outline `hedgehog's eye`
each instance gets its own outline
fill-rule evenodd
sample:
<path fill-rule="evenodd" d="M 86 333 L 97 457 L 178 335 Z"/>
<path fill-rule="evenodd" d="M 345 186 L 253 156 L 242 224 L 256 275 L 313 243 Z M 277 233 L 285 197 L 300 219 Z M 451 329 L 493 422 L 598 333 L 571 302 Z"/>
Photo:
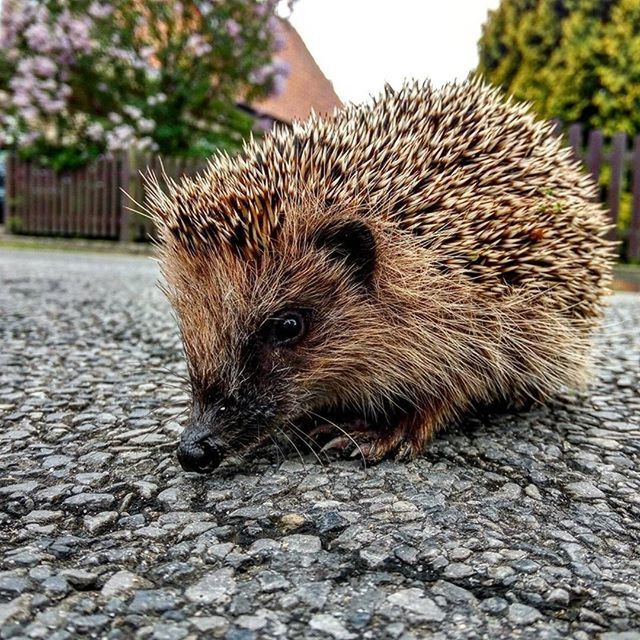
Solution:
<path fill-rule="evenodd" d="M 266 335 L 270 342 L 276 345 L 292 345 L 296 343 L 304 337 L 307 327 L 307 322 L 304 314 L 298 311 L 290 310 L 268 320 L 265 327 Z"/>

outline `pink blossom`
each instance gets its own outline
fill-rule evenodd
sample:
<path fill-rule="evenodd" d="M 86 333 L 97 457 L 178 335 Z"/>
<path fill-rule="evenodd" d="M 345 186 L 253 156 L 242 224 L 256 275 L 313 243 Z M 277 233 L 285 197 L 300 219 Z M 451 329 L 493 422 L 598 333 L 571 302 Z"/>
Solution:
<path fill-rule="evenodd" d="M 271 80 L 272 88 L 272 94 L 277 96 L 281 94 L 284 89 L 286 77 L 289 75 L 290 66 L 285 60 L 275 58 L 272 62 L 253 71 L 250 75 L 250 81 L 255 84 L 262 85 Z"/>
<path fill-rule="evenodd" d="M 156 49 L 152 46 L 147 46 L 142 48 L 141 48 L 139 52 L 140 56 L 144 59 L 148 59 L 152 57 Z"/>
<path fill-rule="evenodd" d="M 98 141 L 102 140 L 104 133 L 104 128 L 101 123 L 97 122 L 93 122 L 86 128 L 86 134 L 88 138 L 94 141 Z"/>
<path fill-rule="evenodd" d="M 241 28 L 237 21 L 232 19 L 228 19 L 225 25 L 227 32 L 234 40 L 239 36 L 241 32 Z"/>
<path fill-rule="evenodd" d="M 157 145 L 151 137 L 145 136 L 135 141 L 136 148 L 142 151 L 157 151 Z"/>
<path fill-rule="evenodd" d="M 28 122 L 33 122 L 37 120 L 39 116 L 39 111 L 36 107 L 32 106 L 28 106 L 22 109 L 21 114 L 24 119 Z"/>
<path fill-rule="evenodd" d="M 254 11 L 256 16 L 260 18 L 262 18 L 266 16 L 269 10 L 269 7 L 267 6 L 265 2 L 260 2 L 256 4 Z"/>
<path fill-rule="evenodd" d="M 152 107 L 163 103 L 167 101 L 167 96 L 163 93 L 160 92 L 156 94 L 148 96 L 147 100 L 147 104 Z"/>
<path fill-rule="evenodd" d="M 267 20 L 267 27 L 273 40 L 273 47 L 276 52 L 281 50 L 284 46 L 286 42 L 285 34 L 280 19 L 273 15 Z"/>
<path fill-rule="evenodd" d="M 260 85 L 264 84 L 272 72 L 272 66 L 269 64 L 258 68 L 252 71 L 249 76 L 249 80 L 254 84 Z"/>
<path fill-rule="evenodd" d="M 275 75 L 272 79 L 272 84 L 271 95 L 276 97 L 282 95 L 283 92 L 286 85 L 286 77 L 281 75 Z"/>
<path fill-rule="evenodd" d="M 54 75 L 56 70 L 56 66 L 53 61 L 49 58 L 42 56 L 37 56 L 33 58 L 33 64 L 32 68 L 33 72 L 41 77 L 47 78 Z"/>
<path fill-rule="evenodd" d="M 113 7 L 108 4 L 102 4 L 95 0 L 93 1 L 88 10 L 89 15 L 97 19 L 101 19 L 105 18 L 109 16 L 113 13 Z"/>
<path fill-rule="evenodd" d="M 66 8 L 60 15 L 57 25 L 66 38 L 66 42 L 62 41 L 71 51 L 79 53 L 89 53 L 91 49 L 91 45 L 90 32 L 92 24 L 91 20 L 87 15 L 79 18 L 72 15 Z"/>
<path fill-rule="evenodd" d="M 60 113 L 65 110 L 66 105 L 65 101 L 60 99 L 54 99 L 47 97 L 43 97 L 40 104 L 41 109 L 46 113 L 51 114 L 55 114 Z"/>
<path fill-rule="evenodd" d="M 24 32 L 28 25 L 32 24 L 35 19 L 36 6 L 31 4 L 26 4 L 20 0 L 4 0 L 1 13 L 2 21 L 0 28 L 0 47 L 8 49 L 14 47 L 20 34 Z"/>
<path fill-rule="evenodd" d="M 37 139 L 41 137 L 41 133 L 34 130 L 23 132 L 18 135 L 18 141 L 17 139 L 19 145 L 25 147 L 32 145 Z"/>
<path fill-rule="evenodd" d="M 211 52 L 212 48 L 211 46 L 201 34 L 194 33 L 190 35 L 187 41 L 187 47 L 192 51 L 195 56 L 200 57 L 205 55 Z"/>
<path fill-rule="evenodd" d="M 13 96 L 12 102 L 14 106 L 20 109 L 32 107 L 31 97 L 26 92 L 22 91 L 16 91 Z"/>
<path fill-rule="evenodd" d="M 128 148 L 132 147 L 135 140 L 135 131 L 132 126 L 125 124 L 116 127 L 107 133 L 106 138 L 107 148 L 110 152 L 127 150 Z"/>
<path fill-rule="evenodd" d="M 213 10 L 213 3 L 208 1 L 204 1 L 200 3 L 200 11 L 202 15 L 206 17 L 206 16 L 210 15 Z"/>
<path fill-rule="evenodd" d="M 289 76 L 290 70 L 290 64 L 283 59 L 275 58 L 272 63 L 272 66 L 274 75 L 279 75 L 285 77 Z"/>
<path fill-rule="evenodd" d="M 25 31 L 25 37 L 30 48 L 36 52 L 41 53 L 47 53 L 51 51 L 54 45 L 52 35 L 46 24 L 40 23 L 34 23 Z"/>
<path fill-rule="evenodd" d="M 136 121 L 142 117 L 142 111 L 137 107 L 133 105 L 125 105 L 122 109 L 123 113 L 129 116 L 132 120 Z"/>
<path fill-rule="evenodd" d="M 141 132 L 145 133 L 149 133 L 155 129 L 156 125 L 155 121 L 151 119 L 147 118 L 141 118 L 138 122 L 138 128 Z"/>
<path fill-rule="evenodd" d="M 57 91 L 64 93 L 71 88 L 67 85 L 63 85 L 59 88 L 56 80 L 49 78 L 50 79 L 39 80 L 37 87 L 38 90 L 47 91 L 53 93 Z M 64 87 L 64 89 L 61 88 Z"/>

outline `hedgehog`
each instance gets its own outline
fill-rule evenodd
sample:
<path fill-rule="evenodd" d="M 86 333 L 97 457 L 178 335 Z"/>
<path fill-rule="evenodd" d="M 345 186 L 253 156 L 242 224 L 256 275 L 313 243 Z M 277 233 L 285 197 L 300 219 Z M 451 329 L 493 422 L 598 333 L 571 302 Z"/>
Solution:
<path fill-rule="evenodd" d="M 148 173 L 145 207 L 156 223 L 163 287 L 177 316 L 187 362 L 192 398 L 190 416 L 180 440 L 177 457 L 185 470 L 206 473 L 216 468 L 226 456 L 251 453 L 272 441 L 317 442 L 346 456 L 357 454 L 371 464 L 388 457 L 409 460 L 423 451 L 436 432 L 470 414 L 496 405 L 524 409 L 568 389 L 581 389 L 588 380 L 590 341 L 599 321 L 610 278 L 612 251 L 606 213 L 597 200 L 596 187 L 558 137 L 552 124 L 537 120 L 528 106 L 515 102 L 477 79 L 434 88 L 427 82 L 408 81 L 397 91 L 388 86 L 378 98 L 267 133 L 261 141 L 249 140 L 238 155 L 217 154 L 200 174 L 175 180 Z"/>

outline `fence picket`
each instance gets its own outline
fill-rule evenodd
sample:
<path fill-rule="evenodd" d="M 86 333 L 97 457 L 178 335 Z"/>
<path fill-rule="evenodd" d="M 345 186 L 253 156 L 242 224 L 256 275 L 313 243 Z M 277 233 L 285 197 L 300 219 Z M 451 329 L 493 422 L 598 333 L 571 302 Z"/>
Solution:
<path fill-rule="evenodd" d="M 50 187 L 50 179 L 51 173 L 48 169 L 44 171 L 43 170 L 41 186 L 42 184 L 42 191 L 43 205 L 45 209 L 48 226 L 48 232 L 52 234 L 56 234 L 59 232 L 56 228 L 53 213 L 53 209 L 49 191 Z"/>
<path fill-rule="evenodd" d="M 629 229 L 627 253 L 627 258 L 631 260 L 640 260 L 640 135 L 635 136 L 632 160 L 632 211 Z"/>
<path fill-rule="evenodd" d="M 121 241 L 127 241 L 131 239 L 130 234 L 130 213 L 124 201 L 124 195 L 118 187 L 114 199 L 119 203 L 120 213 L 120 223 L 119 236 Z M 121 177 L 120 188 L 128 190 L 131 180 L 131 164 L 132 160 L 130 154 L 120 158 L 120 173 Z"/>
<path fill-rule="evenodd" d="M 39 229 L 42 229 L 42 216 L 41 211 L 37 205 L 37 193 L 36 189 L 37 181 L 37 168 L 33 166 L 28 168 L 28 178 L 29 200 L 34 203 L 34 218 Z"/>
<path fill-rule="evenodd" d="M 113 202 L 112 188 L 114 165 L 113 167 L 114 158 L 103 158 L 104 166 L 104 179 L 102 189 L 102 205 L 104 210 L 104 214 L 110 221 L 110 226 L 112 223 L 111 218 L 114 213 L 115 206 Z"/>
<path fill-rule="evenodd" d="M 49 233 L 55 235 L 59 234 L 59 230 L 57 229 L 55 217 L 54 218 L 53 202 L 50 195 L 51 191 L 51 170 L 47 169 L 43 175 L 43 180 L 42 184 L 43 188 L 43 197 L 45 201 L 49 228 Z"/>
<path fill-rule="evenodd" d="M 596 129 L 589 132 L 588 144 L 585 159 L 585 163 L 589 172 L 597 185 L 599 182 L 601 169 L 603 158 L 603 153 L 604 139 L 602 131 Z"/>
<path fill-rule="evenodd" d="M 47 234 L 51 232 L 47 216 L 46 199 L 43 193 L 43 178 L 45 171 L 42 167 L 35 167 L 35 193 L 41 214 L 42 218 L 42 228 L 44 233 Z"/>
<path fill-rule="evenodd" d="M 83 178 L 84 186 L 83 190 L 84 194 L 83 197 L 84 203 L 83 207 L 86 211 L 86 215 L 95 221 L 95 225 L 98 232 L 98 237 L 104 237 L 104 230 L 101 218 L 97 214 L 97 212 L 94 206 L 94 194 L 96 177 L 95 172 L 96 167 L 94 163 L 83 166 Z"/>
<path fill-rule="evenodd" d="M 6 162 L 6 174 L 5 178 L 6 182 L 4 204 L 3 202 L 4 210 L 4 222 L 7 226 L 10 220 L 13 220 L 14 215 L 15 181 L 14 159 L 12 155 L 8 155 Z"/>
<path fill-rule="evenodd" d="M 59 175 L 62 191 L 61 190 L 62 200 L 62 207 L 69 219 L 71 228 L 75 230 L 77 235 L 83 235 L 83 228 L 79 226 L 81 222 L 77 219 L 75 210 L 72 206 L 72 202 L 70 194 L 72 190 L 71 180 L 72 180 L 71 174 L 63 172 Z"/>
<path fill-rule="evenodd" d="M 20 201 L 24 196 L 24 182 L 22 174 L 23 168 L 18 162 L 16 157 L 12 155 L 12 160 L 10 168 L 14 175 L 13 179 L 9 178 L 9 180 L 12 184 L 12 190 L 13 190 L 10 209 L 7 215 L 9 215 L 17 221 L 21 221 L 24 225 L 26 222 L 21 214 L 20 205 Z M 7 173 L 9 170 L 8 166 Z"/>
<path fill-rule="evenodd" d="M 613 226 L 617 224 L 619 215 L 621 193 L 627 142 L 625 133 L 617 133 L 612 140 L 612 150 L 610 158 L 611 173 L 608 197 L 608 205 Z M 611 231 L 615 237 L 615 229 Z"/>
<path fill-rule="evenodd" d="M 84 196 L 85 192 L 83 188 L 83 184 L 86 179 L 86 175 L 84 167 L 73 172 L 76 183 L 75 187 L 76 197 L 76 210 L 81 220 L 89 220 L 90 218 L 87 210 L 85 198 Z"/>
<path fill-rule="evenodd" d="M 47 196 L 47 183 L 48 171 L 44 168 L 39 169 L 39 196 L 43 212 L 45 232 L 49 234 L 54 232 L 50 213 L 49 200 Z"/>
<path fill-rule="evenodd" d="M 38 205 L 37 188 L 37 174 L 38 168 L 32 165 L 29 169 L 29 184 L 30 198 L 34 203 L 34 207 L 36 214 L 35 218 L 39 228 L 42 233 L 43 225 L 43 218 L 41 209 Z"/>
<path fill-rule="evenodd" d="M 108 188 L 109 180 L 107 171 L 110 161 L 106 158 L 100 158 L 100 163 L 97 168 L 98 172 L 96 187 L 99 189 L 98 194 L 99 194 L 100 206 L 94 217 L 94 224 L 96 229 L 107 228 L 107 224 L 105 222 L 108 216 L 109 199 Z"/>
<path fill-rule="evenodd" d="M 13 158 L 10 154 L 6 159 L 5 170 L 5 195 L 2 207 L 2 214 L 0 218 L 6 226 L 12 216 L 12 206 L 11 202 L 13 198 L 13 183 L 14 173 L 12 167 Z"/>
<path fill-rule="evenodd" d="M 118 203 L 121 198 L 121 188 L 126 189 L 129 181 L 129 165 L 124 165 L 122 158 L 117 158 L 117 164 L 112 165 L 112 189 L 113 207 L 115 211 L 118 207 Z M 119 210 L 117 227 L 118 231 L 118 237 L 122 240 L 128 240 L 128 229 L 129 219 L 128 212 L 124 212 Z"/>
<path fill-rule="evenodd" d="M 99 157 L 96 161 L 94 170 L 95 172 L 95 179 L 93 187 L 94 197 L 94 207 L 96 212 L 96 216 L 106 221 L 105 226 L 109 235 L 111 234 L 110 224 L 105 199 L 105 194 L 106 172 L 105 168 L 106 162 L 103 157 Z"/>
<path fill-rule="evenodd" d="M 568 129 L 567 134 L 569 145 L 573 152 L 574 159 L 578 161 L 582 159 L 581 155 L 582 139 L 582 125 L 578 123 L 571 125 Z"/>
<path fill-rule="evenodd" d="M 25 164 L 25 171 L 24 181 L 25 193 L 25 198 L 23 206 L 23 212 L 28 217 L 31 224 L 34 224 L 36 229 L 38 228 L 37 210 L 31 211 L 32 188 L 31 175 L 31 168 L 30 164 Z"/>
<path fill-rule="evenodd" d="M 106 209 L 110 217 L 115 210 L 114 195 L 114 174 L 116 171 L 116 167 L 114 166 L 115 158 L 111 158 L 105 159 L 107 177 L 105 185 L 105 193 Z M 119 231 L 119 220 L 118 222 L 118 233 Z"/>
<path fill-rule="evenodd" d="M 74 210 L 78 219 L 82 220 L 84 229 L 86 234 L 91 237 L 94 235 L 92 222 L 84 206 L 84 201 L 82 189 L 80 187 L 81 183 L 82 169 L 77 170 L 72 172 L 72 186 L 71 193 Z"/>
<path fill-rule="evenodd" d="M 48 191 L 51 202 L 51 208 L 54 227 L 59 235 L 67 235 L 67 222 L 65 218 L 61 213 L 59 197 L 59 191 L 56 186 L 56 181 L 54 172 L 50 172 L 48 178 Z"/>
<path fill-rule="evenodd" d="M 60 176 L 55 176 L 56 190 L 58 193 L 58 202 L 60 217 L 64 222 L 62 223 L 64 231 L 68 234 L 70 234 L 73 227 L 73 222 L 66 207 L 64 196 L 64 183 Z"/>
<path fill-rule="evenodd" d="M 71 209 L 75 218 L 78 222 L 79 227 L 82 231 L 82 234 L 91 237 L 91 231 L 90 222 L 86 217 L 78 205 L 78 171 L 73 171 L 69 173 L 68 195 Z"/>

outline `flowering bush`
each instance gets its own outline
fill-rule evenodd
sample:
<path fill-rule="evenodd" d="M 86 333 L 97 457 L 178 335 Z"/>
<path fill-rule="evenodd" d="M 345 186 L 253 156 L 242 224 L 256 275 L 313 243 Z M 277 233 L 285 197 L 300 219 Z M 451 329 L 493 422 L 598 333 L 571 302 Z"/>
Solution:
<path fill-rule="evenodd" d="M 4 0 L 0 38 L 0 147 L 17 148 L 24 157 L 35 157 L 60 169 L 79 165 L 100 154 L 132 149 L 156 151 L 164 155 L 207 155 L 217 148 L 234 148 L 254 127 L 253 118 L 235 106 L 240 101 L 248 101 L 281 91 L 288 68 L 274 56 L 283 45 L 281 23 L 275 14 L 276 0 Z"/>

